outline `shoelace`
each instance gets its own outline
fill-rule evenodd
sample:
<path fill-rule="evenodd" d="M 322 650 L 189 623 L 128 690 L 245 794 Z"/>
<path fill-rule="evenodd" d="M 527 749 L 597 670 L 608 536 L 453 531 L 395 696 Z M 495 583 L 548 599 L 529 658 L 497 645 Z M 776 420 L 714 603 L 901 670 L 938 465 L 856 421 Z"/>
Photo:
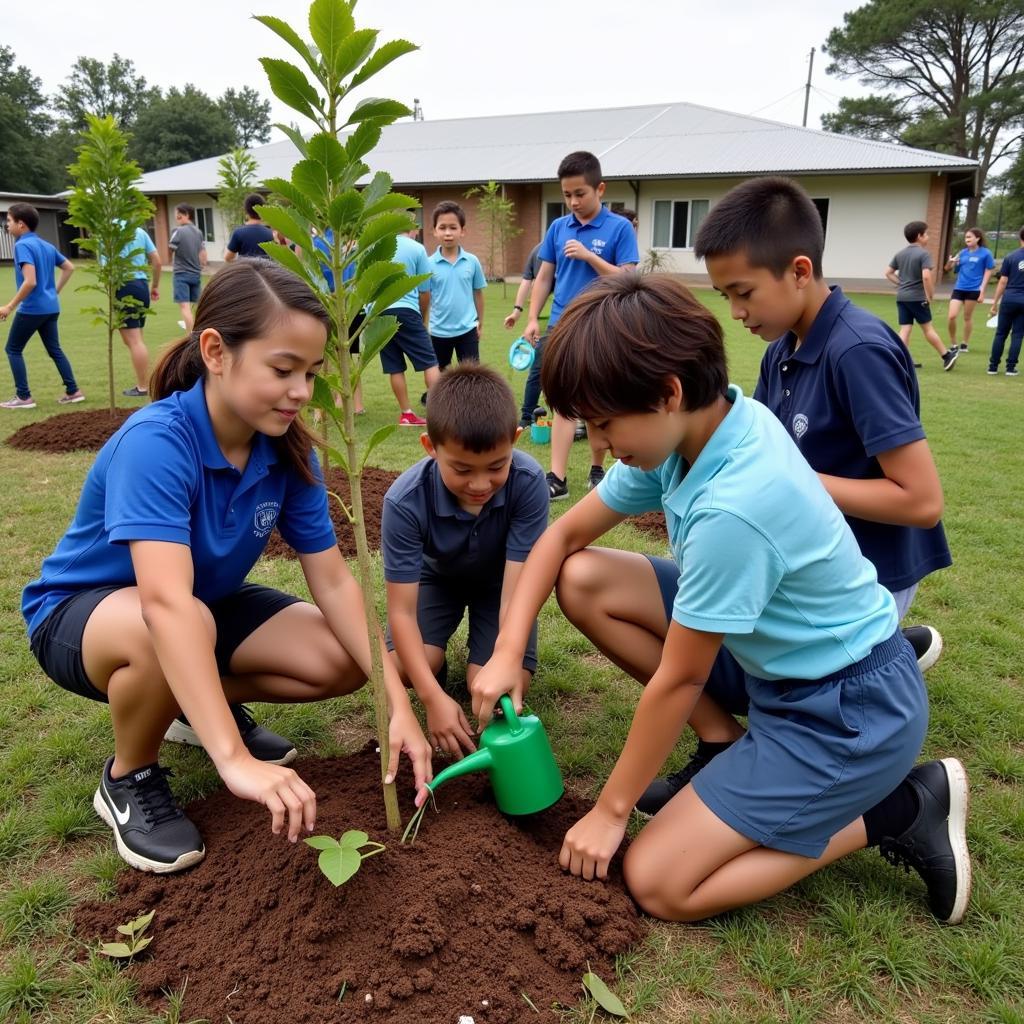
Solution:
<path fill-rule="evenodd" d="M 140 783 L 132 783 L 143 814 L 150 825 L 157 825 L 179 818 L 182 813 L 175 802 L 167 781 L 173 774 L 172 770 L 155 765 L 150 776 Z"/>
<path fill-rule="evenodd" d="M 879 854 L 894 867 L 902 867 L 906 873 L 910 873 L 911 869 L 919 870 L 922 863 L 921 858 L 914 848 L 913 839 L 906 839 L 898 840 L 890 838 L 884 838 L 879 844 Z"/>

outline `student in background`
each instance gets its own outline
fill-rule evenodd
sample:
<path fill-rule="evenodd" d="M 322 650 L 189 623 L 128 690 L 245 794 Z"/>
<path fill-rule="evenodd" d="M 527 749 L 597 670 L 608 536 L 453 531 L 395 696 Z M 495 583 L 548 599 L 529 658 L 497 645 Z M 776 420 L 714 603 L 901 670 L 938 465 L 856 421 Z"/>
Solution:
<path fill-rule="evenodd" d="M 148 397 L 149 357 L 143 335 L 146 313 L 150 306 L 150 300 L 158 301 L 162 266 L 156 248 L 149 235 L 142 227 L 137 227 L 133 240 L 122 249 L 122 257 L 130 257 L 136 269 L 132 278 L 117 293 L 118 298 L 132 297 L 139 305 L 132 310 L 119 330 L 122 339 L 129 352 L 136 380 L 135 385 L 121 392 L 127 397 Z M 152 284 L 145 268 L 148 262 L 152 268 Z"/>
<path fill-rule="evenodd" d="M 948 311 L 948 328 L 951 348 L 956 348 L 957 319 L 962 307 L 964 315 L 964 337 L 958 348 L 961 353 L 968 352 L 973 326 L 973 314 L 978 303 L 984 302 L 984 295 L 995 264 L 992 254 L 986 246 L 984 235 L 980 228 L 968 228 L 965 233 L 965 248 L 955 255 L 950 255 L 945 266 L 946 270 L 957 269 L 957 279 L 950 299 Z"/>
<path fill-rule="evenodd" d="M 998 372 L 1006 337 L 1011 335 L 1011 342 L 1006 365 L 1006 376 L 1014 377 L 1018 375 L 1017 365 L 1024 336 L 1024 245 L 1003 258 L 993 302 L 993 313 L 999 314 L 987 372 L 991 376 Z M 1024 244 L 1024 226 L 1019 233 L 1020 240 Z"/>
<path fill-rule="evenodd" d="M 257 193 L 252 193 L 244 199 L 245 223 L 233 231 L 228 241 L 224 257 L 226 262 L 231 262 L 240 256 L 251 258 L 270 258 L 261 246 L 262 243 L 275 241 L 273 231 L 260 218 L 256 208 L 268 202 L 265 197 Z"/>
<path fill-rule="evenodd" d="M 198 301 L 201 289 L 201 272 L 208 262 L 205 240 L 202 233 L 194 223 L 195 209 L 190 203 L 180 203 L 175 208 L 175 218 L 177 225 L 169 238 L 169 247 L 173 256 L 173 300 L 178 304 L 181 317 L 179 326 L 187 332 L 191 332 L 194 322 L 192 305 Z"/>

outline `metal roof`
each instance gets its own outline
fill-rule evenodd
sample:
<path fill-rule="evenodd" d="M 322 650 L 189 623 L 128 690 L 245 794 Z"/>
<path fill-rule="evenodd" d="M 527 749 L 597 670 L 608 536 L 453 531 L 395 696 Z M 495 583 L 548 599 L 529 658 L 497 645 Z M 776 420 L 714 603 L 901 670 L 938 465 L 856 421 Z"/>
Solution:
<path fill-rule="evenodd" d="M 525 182 L 553 180 L 559 161 L 571 151 L 588 150 L 599 156 L 605 179 L 676 178 L 784 173 L 801 174 L 869 173 L 920 171 L 974 171 L 975 160 L 817 130 L 686 103 L 670 103 L 618 108 L 422 121 L 405 121 L 388 126 L 368 162 L 372 170 L 386 170 L 399 185 L 424 185 L 486 181 Z M 218 191 L 217 156 L 144 174 L 140 187 L 147 193 Z M 257 178 L 288 177 L 297 154 L 292 142 L 285 140 L 250 149 L 258 164 Z"/>

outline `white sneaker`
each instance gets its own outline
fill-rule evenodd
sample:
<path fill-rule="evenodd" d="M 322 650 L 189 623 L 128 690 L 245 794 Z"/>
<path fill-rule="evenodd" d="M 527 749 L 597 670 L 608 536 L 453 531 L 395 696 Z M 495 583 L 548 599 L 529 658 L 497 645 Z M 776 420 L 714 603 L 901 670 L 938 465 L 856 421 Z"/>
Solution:
<path fill-rule="evenodd" d="M 177 322 L 177 326 L 183 331 L 187 330 L 185 321 L 179 319 Z"/>

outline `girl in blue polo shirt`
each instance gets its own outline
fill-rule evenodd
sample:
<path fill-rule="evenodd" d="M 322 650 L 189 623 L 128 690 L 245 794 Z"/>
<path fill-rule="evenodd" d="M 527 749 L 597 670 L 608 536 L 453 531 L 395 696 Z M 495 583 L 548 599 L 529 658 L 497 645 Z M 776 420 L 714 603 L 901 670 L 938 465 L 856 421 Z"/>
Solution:
<path fill-rule="evenodd" d="M 155 402 L 134 415 L 104 446 L 87 476 L 73 523 L 22 597 L 32 650 L 46 674 L 68 691 L 110 704 L 114 743 L 92 803 L 113 831 L 118 851 L 129 864 L 144 871 L 173 872 L 197 863 L 206 854 L 202 838 L 175 803 L 157 757 L 161 741 L 166 738 L 203 745 L 230 791 L 268 807 L 275 835 L 285 831 L 292 842 L 315 825 L 315 794 L 287 764 L 297 755 L 291 743 L 256 725 L 241 702 L 319 700 L 352 692 L 364 684 L 371 661 L 361 591 L 338 550 L 319 468 L 300 417 L 323 359 L 330 321 L 316 296 L 299 278 L 270 261 L 241 260 L 217 274 L 199 299 L 194 330 L 165 353 L 150 382 Z M 429 749 L 398 677 L 385 656 L 393 777 L 403 748 L 413 763 L 418 787 L 429 777 Z M 275 526 L 296 551 L 314 603 L 245 581 Z"/>
<path fill-rule="evenodd" d="M 645 685 L 623 750 L 593 809 L 567 833 L 559 856 L 561 867 L 585 878 L 605 877 L 635 804 L 668 756 L 684 726 L 729 713 L 748 715 L 748 730 L 667 802 L 631 844 L 624 860 L 624 877 L 637 903 L 656 917 L 693 921 L 765 899 L 854 850 L 876 845 L 889 860 L 914 868 L 926 883 L 933 913 L 951 923 L 962 919 L 971 886 L 965 835 L 967 780 L 961 763 L 951 758 L 913 767 L 926 731 L 927 697 L 913 650 L 899 632 L 895 602 L 863 555 L 842 515 L 773 413 L 728 384 L 721 326 L 678 282 L 666 277 L 616 275 L 601 279 L 574 300 L 550 336 L 542 372 L 545 395 L 564 416 L 581 416 L 619 460 L 596 489 L 548 529 L 533 548 L 511 601 L 491 659 L 473 681 L 474 711 L 486 722 L 499 695 L 512 690 L 532 621 L 554 585 L 566 615 L 613 661 Z M 628 516 L 662 507 L 674 560 L 587 546 Z"/>
<path fill-rule="evenodd" d="M 978 227 L 967 228 L 964 236 L 965 246 L 958 254 L 950 255 L 945 266 L 946 271 L 957 269 L 957 278 L 951 295 L 948 312 L 948 322 L 950 349 L 956 349 L 957 319 L 962 307 L 964 314 L 964 338 L 958 349 L 962 352 L 968 352 L 973 326 L 973 313 L 979 302 L 984 302 L 984 295 L 991 275 L 995 267 L 994 257 L 986 246 L 984 234 Z"/>

